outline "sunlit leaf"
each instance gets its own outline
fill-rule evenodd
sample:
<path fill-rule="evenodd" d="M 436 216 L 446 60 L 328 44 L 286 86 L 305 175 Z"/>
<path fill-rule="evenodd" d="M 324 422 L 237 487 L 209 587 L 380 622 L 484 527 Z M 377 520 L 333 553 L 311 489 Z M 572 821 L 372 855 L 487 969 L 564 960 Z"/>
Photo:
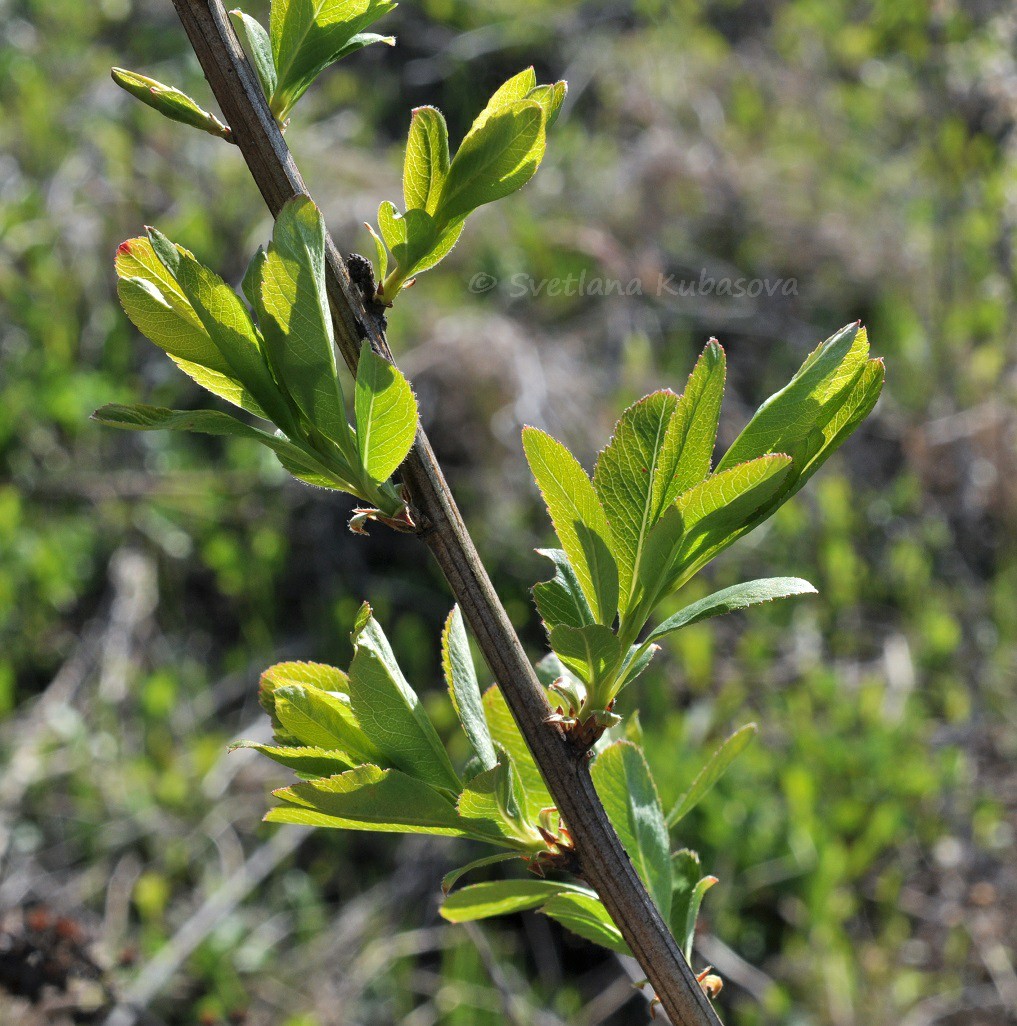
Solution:
<path fill-rule="evenodd" d="M 283 804 L 270 810 L 264 818 L 270 822 L 384 832 L 433 834 L 489 840 L 488 833 L 478 834 L 458 816 L 453 805 L 442 793 L 422 781 L 397 770 L 364 765 L 339 775 L 320 780 L 303 782 L 272 792 Z"/>
<path fill-rule="evenodd" d="M 590 769 L 594 783 L 606 811 L 637 872 L 659 909 L 666 913 L 671 907 L 672 880 L 668 833 L 656 788 L 641 750 L 629 741 L 618 741 L 599 754 Z"/>
<path fill-rule="evenodd" d="M 733 732 L 712 755 L 710 759 L 697 775 L 691 786 L 678 800 L 667 816 L 667 827 L 673 827 L 700 803 L 721 778 L 734 760 L 745 748 L 758 731 L 755 723 L 750 723 Z"/>
<path fill-rule="evenodd" d="M 490 770 L 499 763 L 484 711 L 482 694 L 477 678 L 475 668 L 461 611 L 457 604 L 448 615 L 442 634 L 442 665 L 445 678 L 454 707 L 468 739 L 484 770 Z"/>
<path fill-rule="evenodd" d="M 797 578 L 765 578 L 732 586 L 712 594 L 680 610 L 665 620 L 649 634 L 647 640 L 658 640 L 684 627 L 708 618 L 747 608 L 759 604 L 793 596 L 816 593 L 816 589 L 807 581 Z"/>
<path fill-rule="evenodd" d="M 578 628 L 595 623 L 593 613 L 579 583 L 578 579 L 565 551 L 560 549 L 537 549 L 537 553 L 551 560 L 555 567 L 555 576 L 550 580 L 536 584 L 532 589 L 538 610 L 548 630 L 560 624 Z"/>
<path fill-rule="evenodd" d="M 250 15 L 239 9 L 230 11 L 230 15 L 234 22 L 243 33 L 247 43 L 254 67 L 266 98 L 271 98 L 276 89 L 277 79 L 272 53 L 271 42 L 268 33 L 261 23 Z"/>
<path fill-rule="evenodd" d="M 272 0 L 269 32 L 274 66 L 277 73 L 277 84 L 270 100 L 271 109 L 280 121 L 285 120 L 294 105 L 321 72 L 337 60 L 363 45 L 365 41 L 354 42 L 355 38 L 373 23 L 397 5 L 389 0 Z M 368 41 L 387 41 L 389 37 L 373 36 Z"/>
<path fill-rule="evenodd" d="M 354 657 L 349 670 L 349 690 L 353 711 L 364 732 L 385 756 L 386 763 L 435 786 L 459 793 L 461 783 L 435 730 L 418 697 L 403 675 L 385 636 L 366 603 L 358 616 L 356 628 L 352 634 Z"/>
<path fill-rule="evenodd" d="M 566 553 L 589 605 L 599 623 L 609 625 L 614 619 L 618 605 L 618 570 L 612 555 L 611 532 L 602 506 L 587 474 L 564 445 L 536 428 L 526 427 L 523 431 L 523 445 L 530 468 L 541 492 L 563 549 Z"/>
<path fill-rule="evenodd" d="M 413 109 L 405 156 L 403 179 L 405 209 L 422 208 L 432 215 L 435 211 L 450 164 L 450 159 L 447 128 L 443 115 L 436 108 L 426 106 Z"/>
<path fill-rule="evenodd" d="M 594 893 L 585 887 L 552 881 L 531 879 L 490 881 L 470 885 L 455 891 L 446 898 L 439 910 L 444 919 L 457 923 L 478 920 L 536 908 L 555 895 L 564 892 L 582 894 L 595 897 Z"/>
<path fill-rule="evenodd" d="M 540 907 L 539 911 L 554 919 L 570 930 L 583 938 L 620 954 L 631 955 L 631 951 L 599 898 L 590 894 L 562 892 L 557 894 Z"/>
<path fill-rule="evenodd" d="M 357 372 L 355 391 L 356 438 L 361 465 L 372 480 L 379 483 L 387 480 L 407 456 L 413 444 L 417 428 L 417 403 L 408 381 L 394 365 L 375 353 L 366 340 L 362 347 Z"/>

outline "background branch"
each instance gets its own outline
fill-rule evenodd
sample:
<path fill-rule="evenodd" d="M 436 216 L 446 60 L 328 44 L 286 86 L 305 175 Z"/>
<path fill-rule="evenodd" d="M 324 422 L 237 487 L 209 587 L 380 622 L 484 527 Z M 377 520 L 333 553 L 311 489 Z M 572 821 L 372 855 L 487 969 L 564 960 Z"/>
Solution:
<path fill-rule="evenodd" d="M 551 712 L 540 684 L 475 549 L 424 431 L 418 427 L 415 444 L 401 471 L 422 536 L 437 561 L 515 717 L 574 840 L 584 878 L 596 889 L 675 1026 L 720 1026 L 718 1018 L 625 853 L 593 787 L 585 757 L 578 758 L 560 733 L 543 722 Z M 308 191 L 219 0 L 172 0 L 240 151 L 274 217 L 289 198 Z M 343 259 L 326 233 L 326 278 L 337 344 L 348 366 L 354 373 L 362 340 L 367 338 L 376 352 L 392 360 L 385 334 L 351 282 Z"/>

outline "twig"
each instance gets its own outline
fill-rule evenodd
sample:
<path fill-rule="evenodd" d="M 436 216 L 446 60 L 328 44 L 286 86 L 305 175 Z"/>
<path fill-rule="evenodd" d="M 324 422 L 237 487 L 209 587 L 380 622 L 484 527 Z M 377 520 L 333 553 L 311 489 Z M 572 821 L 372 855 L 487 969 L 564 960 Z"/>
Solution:
<path fill-rule="evenodd" d="M 543 722 L 551 712 L 541 686 L 473 545 L 426 435 L 418 428 L 415 444 L 401 471 L 418 521 L 426 530 L 426 540 L 475 636 L 574 839 L 585 879 L 595 888 L 676 1026 L 719 1026 L 720 1021 L 638 877 L 606 815 L 593 786 L 585 759 L 577 758 L 560 733 Z M 251 173 L 274 217 L 289 198 L 308 192 L 220 0 L 173 0 L 182 24 Z M 351 371 L 355 369 L 362 340 L 368 339 L 374 351 L 392 360 L 383 330 L 364 304 L 332 239 L 326 235 L 326 276 L 338 347 Z"/>

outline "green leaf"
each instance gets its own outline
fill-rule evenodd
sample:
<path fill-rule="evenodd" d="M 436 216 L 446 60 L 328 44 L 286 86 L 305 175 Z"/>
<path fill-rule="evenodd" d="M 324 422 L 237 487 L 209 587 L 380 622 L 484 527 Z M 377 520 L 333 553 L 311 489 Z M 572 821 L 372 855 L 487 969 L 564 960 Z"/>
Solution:
<path fill-rule="evenodd" d="M 330 778 L 299 783 L 272 793 L 284 804 L 270 810 L 264 818 L 266 822 L 289 823 L 347 829 L 404 833 L 420 833 L 491 840 L 487 833 L 477 834 L 458 815 L 446 797 L 427 783 L 396 770 L 364 765 Z"/>
<path fill-rule="evenodd" d="M 674 879 L 674 888 L 670 912 L 670 924 L 673 935 L 681 947 L 687 960 L 691 960 L 696 923 L 703 898 L 707 890 L 717 882 L 717 878 L 712 876 L 702 877 L 699 855 L 686 849 L 675 853 L 672 859 L 672 867 Z"/>
<path fill-rule="evenodd" d="M 524 815 L 527 822 L 536 822 L 542 809 L 555 805 L 549 793 L 538 768 L 498 686 L 494 685 L 484 693 L 484 713 L 494 742 L 502 747 L 512 756 L 514 767 L 518 776 L 525 803 Z"/>
<path fill-rule="evenodd" d="M 229 12 L 236 25 L 243 31 L 251 58 L 266 98 L 271 98 L 276 89 L 277 79 L 272 53 L 271 41 L 267 32 L 260 22 L 240 9 L 236 9 Z"/>
<path fill-rule="evenodd" d="M 449 895 L 440 908 L 440 913 L 446 920 L 456 923 L 474 921 L 536 908 L 559 893 L 576 893 L 595 897 L 593 892 L 581 886 L 551 881 L 534 880 L 508 880 L 490 881 L 469 885 Z"/>
<path fill-rule="evenodd" d="M 658 640 L 684 627 L 707 618 L 750 607 L 762 603 L 803 594 L 815 594 L 816 590 L 809 582 L 798 578 L 766 578 L 735 585 L 712 594 L 685 607 L 666 619 L 647 636 L 648 641 Z"/>
<path fill-rule="evenodd" d="M 656 788 L 641 750 L 629 741 L 617 741 L 598 756 L 591 767 L 593 782 L 609 817 L 637 872 L 659 909 L 666 913 L 671 907 L 672 882 L 668 834 Z"/>
<path fill-rule="evenodd" d="M 872 410 L 882 390 L 884 370 L 881 360 L 868 360 L 869 345 L 866 330 L 855 323 L 844 328 L 814 350 L 787 386 L 764 402 L 718 465 L 718 469 L 724 469 L 751 455 L 782 451 L 792 458 L 793 466 L 781 489 L 761 512 L 761 517 L 769 516 L 781 504 L 797 492 Z"/>
<path fill-rule="evenodd" d="M 259 334 L 246 308 L 235 293 L 219 276 L 201 264 L 188 251 L 176 246 L 152 228 L 148 234 L 153 248 L 170 273 L 174 275 L 181 290 L 228 367 L 231 377 L 245 386 L 273 422 L 292 437 L 294 421 L 290 406 L 276 384 L 261 348 Z"/>
<path fill-rule="evenodd" d="M 437 787 L 459 793 L 461 783 L 435 730 L 418 697 L 403 676 L 384 634 L 365 602 L 352 635 L 354 655 L 349 672 L 349 687 L 353 711 L 364 732 L 384 754 L 387 763 Z"/>
<path fill-rule="evenodd" d="M 608 626 L 613 621 L 618 607 L 618 569 L 612 554 L 612 535 L 603 509 L 587 474 L 564 445 L 536 428 L 526 427 L 523 431 L 523 445 L 531 471 L 540 489 L 562 547 L 567 554 L 586 599 L 598 622 Z"/>
<path fill-rule="evenodd" d="M 616 426 L 614 435 L 597 460 L 593 483 L 609 523 L 613 554 L 618 567 L 621 615 L 624 616 L 635 595 L 636 571 L 647 536 L 656 522 L 659 497 L 654 495 L 654 486 L 669 424 L 678 404 L 678 397 L 672 391 L 658 391 L 640 400 L 626 410 Z"/>
<path fill-rule="evenodd" d="M 451 611 L 446 621 L 442 635 L 442 667 L 453 705 L 469 741 L 484 770 L 490 770 L 498 764 L 498 758 L 484 712 L 482 693 L 476 675 L 475 668 L 461 611 L 457 604 Z"/>
<path fill-rule="evenodd" d="M 325 285 L 325 228 L 320 212 L 306 196 L 297 196 L 283 205 L 275 223 L 272 241 L 264 257 L 252 272 L 257 282 L 266 352 L 277 378 L 312 425 L 337 444 L 347 454 L 352 454 L 352 439 L 337 373 L 332 323 Z"/>
<path fill-rule="evenodd" d="M 525 850 L 544 848 L 544 843 L 538 832 L 525 819 L 525 797 L 509 754 L 502 748 L 499 761 L 495 766 L 476 775 L 463 788 L 456 806 L 460 816 L 469 821 L 492 822 L 498 824 L 501 842 Z"/>
<path fill-rule="evenodd" d="M 271 110 L 280 121 L 285 120 L 294 105 L 321 72 L 351 51 L 350 45 L 357 35 L 397 5 L 389 0 L 273 0 L 270 19 L 270 32 L 273 60 L 277 73 L 277 86 L 270 100 Z"/>
<path fill-rule="evenodd" d="M 413 110 L 404 163 L 403 184 L 405 208 L 409 210 L 416 208 L 424 209 L 430 214 L 434 214 L 450 165 L 450 159 L 447 128 L 444 117 L 435 107 L 424 106 Z"/>
<path fill-rule="evenodd" d="M 251 426 L 224 412 L 207 410 L 179 411 L 139 404 L 131 405 L 108 404 L 95 411 L 91 418 L 108 426 L 131 430 L 166 430 L 218 435 L 234 436 L 256 441 L 303 468 L 308 472 L 333 477 L 328 469 L 286 439 Z"/>
<path fill-rule="evenodd" d="M 700 803 L 721 778 L 734 760 L 747 746 L 757 732 L 757 727 L 753 722 L 740 728 L 730 735 L 718 748 L 697 775 L 689 789 L 680 797 L 667 816 L 667 827 L 673 827 Z"/>
<path fill-rule="evenodd" d="M 567 83 L 562 81 L 552 84 L 538 85 L 529 92 L 525 98 L 539 103 L 544 110 L 545 116 L 545 129 L 549 128 L 557 121 L 562 105 L 567 94 Z"/>
<path fill-rule="evenodd" d="M 326 664 L 298 661 L 289 661 L 273 665 L 264 671 L 259 678 L 259 704 L 270 717 L 277 732 L 282 728 L 275 711 L 274 698 L 275 690 L 280 687 L 293 684 L 305 684 L 320 690 L 339 693 L 345 695 L 348 691 L 348 677 L 341 669 Z"/>
<path fill-rule="evenodd" d="M 412 209 L 400 215 L 391 202 L 385 201 L 379 208 L 379 227 L 382 236 L 397 262 L 400 284 L 413 275 L 430 269 L 446 256 L 456 244 L 465 224 L 465 218 L 460 218 L 443 225 L 423 209 Z M 391 283 L 384 296 L 389 303 L 395 299 Z"/>
<path fill-rule="evenodd" d="M 631 951 L 599 898 L 591 894 L 571 893 L 556 894 L 540 908 L 540 912 L 556 920 L 568 929 L 585 939 L 623 955 L 631 955 Z"/>
<path fill-rule="evenodd" d="M 530 66 L 504 82 L 492 95 L 483 111 L 475 118 L 468 135 L 472 135 L 487 122 L 494 113 L 527 98 L 537 86 L 535 70 Z"/>
<path fill-rule="evenodd" d="M 535 101 L 517 101 L 492 113 L 481 125 L 467 136 L 451 162 L 435 214 L 436 221 L 447 223 L 465 217 L 478 207 L 515 192 L 531 178 L 540 164 L 546 146 L 543 108 Z"/>
<path fill-rule="evenodd" d="M 272 698 L 274 715 L 281 726 L 280 741 L 292 736 L 299 745 L 346 753 L 351 764 L 381 762 L 384 757 L 379 747 L 374 744 L 359 725 L 349 699 L 346 695 L 324 691 L 314 687 L 297 683 L 288 683 L 276 686 Z"/>
<path fill-rule="evenodd" d="M 764 519 L 766 505 L 781 488 L 791 468 L 791 460 L 786 455 L 772 454 L 715 473 L 680 497 L 676 503 L 685 527 L 681 545 L 669 573 L 669 587 L 677 586 L 686 581 L 705 564 Z"/>
<path fill-rule="evenodd" d="M 715 340 L 711 340 L 699 358 L 668 425 L 659 459 L 655 469 L 653 485 L 653 509 L 656 518 L 681 495 L 705 479 L 710 472 L 725 382 L 726 362 L 723 349 Z"/>
<path fill-rule="evenodd" d="M 536 584 L 532 589 L 538 610 L 548 630 L 559 625 L 580 628 L 594 623 L 594 617 L 574 570 L 564 549 L 537 549 L 537 553 L 550 559 L 555 565 L 555 575 L 551 580 Z"/>
<path fill-rule="evenodd" d="M 231 138 L 230 130 L 213 115 L 203 109 L 189 96 L 177 89 L 137 73 L 120 68 L 113 68 L 111 72 L 114 82 L 126 91 L 168 118 L 227 140 Z"/>
<path fill-rule="evenodd" d="M 364 341 L 359 359 L 355 390 L 356 435 L 361 465 L 371 479 L 377 483 L 385 482 L 403 461 L 411 449 L 416 434 L 418 413 L 416 401 L 408 381 L 393 364 L 373 352 L 369 343 Z"/>
<path fill-rule="evenodd" d="M 287 767 L 306 777 L 326 777 L 352 769 L 354 764 L 340 751 L 331 751 L 316 747 L 302 746 L 274 746 L 246 740 L 240 740 L 230 746 L 230 751 L 241 749 L 253 749 L 282 765 Z"/>
<path fill-rule="evenodd" d="M 167 353 L 182 370 L 210 392 L 264 419 L 269 419 L 248 390 L 230 375 L 231 369 L 212 340 L 172 275 L 156 255 L 148 238 L 135 238 L 123 242 L 118 249 L 115 263 L 120 301 L 131 322 L 148 338 Z"/>
<path fill-rule="evenodd" d="M 442 894 L 446 897 L 458 881 L 465 875 L 477 869 L 520 857 L 518 852 L 511 851 L 509 852 L 500 852 L 494 855 L 483 857 L 451 871 L 444 876 L 441 883 Z"/>
<path fill-rule="evenodd" d="M 855 323 L 846 326 L 815 349 L 787 385 L 762 404 L 721 460 L 717 470 L 724 469 L 768 453 L 782 452 L 792 455 L 798 446 L 824 417 L 823 410 L 833 399 L 850 388 L 866 361 L 868 346 L 866 333 Z"/>
<path fill-rule="evenodd" d="M 565 665 L 590 687 L 592 693 L 597 693 L 612 671 L 618 668 L 621 659 L 622 649 L 618 638 L 610 628 L 599 624 L 594 624 L 579 628 L 561 625 L 552 628 L 549 637 L 551 647 Z"/>

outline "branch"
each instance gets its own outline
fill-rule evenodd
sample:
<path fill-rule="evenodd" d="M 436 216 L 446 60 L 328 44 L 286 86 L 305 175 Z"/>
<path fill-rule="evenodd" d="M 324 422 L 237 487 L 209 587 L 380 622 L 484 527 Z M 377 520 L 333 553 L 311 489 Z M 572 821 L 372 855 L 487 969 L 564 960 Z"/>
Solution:
<path fill-rule="evenodd" d="M 551 712 L 545 694 L 484 568 L 424 432 L 418 427 L 415 444 L 401 471 L 421 534 L 439 565 L 505 697 L 575 843 L 583 877 L 596 889 L 675 1026 L 720 1026 L 719 1019 L 637 875 L 595 792 L 585 757 L 578 757 L 558 730 L 544 722 Z M 173 0 L 182 24 L 253 177 L 274 217 L 289 198 L 308 192 L 229 21 L 221 0 Z M 366 337 L 376 352 L 392 360 L 385 334 L 351 282 L 343 260 L 330 237 L 326 236 L 326 277 L 338 348 L 354 373 L 362 340 Z"/>

